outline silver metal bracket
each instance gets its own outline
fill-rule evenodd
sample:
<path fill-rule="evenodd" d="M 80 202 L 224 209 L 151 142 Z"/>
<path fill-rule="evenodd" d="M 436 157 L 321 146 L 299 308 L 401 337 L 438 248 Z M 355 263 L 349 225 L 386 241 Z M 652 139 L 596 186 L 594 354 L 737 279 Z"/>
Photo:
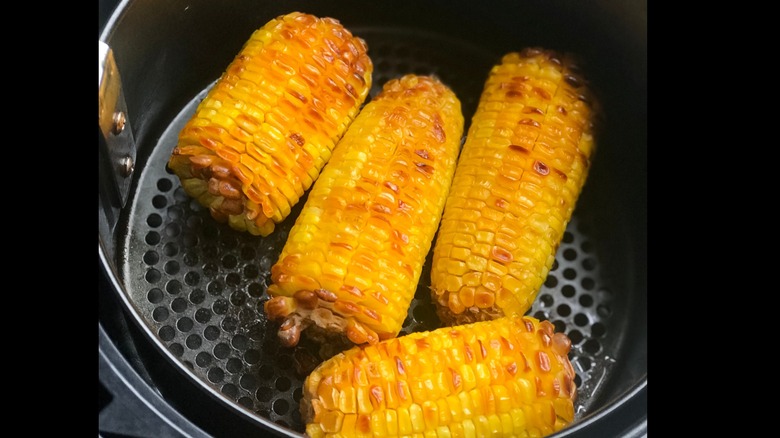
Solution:
<path fill-rule="evenodd" d="M 120 205 L 124 206 L 128 198 L 136 159 L 136 146 L 127 112 L 120 76 L 111 47 L 99 40 L 99 130 L 100 134 L 99 143 L 99 154 L 104 156 L 103 162 L 107 162 L 111 169 L 110 173 L 119 197 Z"/>

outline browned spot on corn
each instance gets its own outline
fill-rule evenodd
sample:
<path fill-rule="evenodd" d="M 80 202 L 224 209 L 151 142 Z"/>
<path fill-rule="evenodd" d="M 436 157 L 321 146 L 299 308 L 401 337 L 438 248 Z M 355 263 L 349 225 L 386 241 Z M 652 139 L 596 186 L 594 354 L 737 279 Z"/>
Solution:
<path fill-rule="evenodd" d="M 525 106 L 522 111 L 522 113 L 527 114 L 534 114 L 543 115 L 544 113 L 541 109 L 533 106 Z"/>
<path fill-rule="evenodd" d="M 299 133 L 295 132 L 290 135 L 290 139 L 291 139 L 299 146 L 303 146 L 305 143 L 305 138 Z"/>
<path fill-rule="evenodd" d="M 562 179 L 565 182 L 568 178 L 566 174 L 562 171 L 558 169 L 553 167 L 552 169 L 555 175 Z M 560 200 L 566 202 L 564 201 L 566 200 L 562 199 Z"/>
<path fill-rule="evenodd" d="M 371 207 L 371 211 L 372 210 L 379 213 L 387 214 L 391 214 L 392 210 L 388 207 L 382 204 L 378 203 L 373 203 Z"/>
<path fill-rule="evenodd" d="M 566 334 L 562 333 L 554 333 L 552 340 L 552 347 L 555 352 L 561 356 L 567 356 L 570 350 L 571 346 L 571 340 Z"/>
<path fill-rule="evenodd" d="M 434 170 L 433 166 L 423 163 L 415 162 L 416 170 L 418 171 L 427 177 L 430 178 L 434 171 Z"/>
<path fill-rule="evenodd" d="M 533 169 L 539 174 L 545 176 L 549 174 L 550 170 L 548 166 L 544 163 L 538 160 L 535 160 L 533 165 Z"/>
<path fill-rule="evenodd" d="M 361 297 L 364 295 L 362 291 L 357 287 L 352 285 L 348 285 L 344 284 L 340 289 L 349 293 L 354 296 Z"/>
<path fill-rule="evenodd" d="M 522 125 L 524 125 L 533 126 L 538 128 L 542 126 L 541 125 L 538 121 L 531 119 L 521 119 L 518 123 Z"/>
<path fill-rule="evenodd" d="M 233 182 L 224 180 L 219 182 L 219 194 L 227 198 L 232 199 L 241 199 L 241 192 L 239 188 L 237 188 Z"/>
<path fill-rule="evenodd" d="M 526 148 L 525 147 L 518 145 L 512 144 L 508 146 L 509 149 L 513 151 L 525 154 L 529 154 L 531 152 Z"/>
<path fill-rule="evenodd" d="M 309 309 L 314 309 L 319 301 L 317 296 L 314 292 L 306 290 L 300 290 L 293 295 L 299 305 L 304 308 Z"/>
<path fill-rule="evenodd" d="M 506 366 L 506 371 L 512 376 L 514 376 L 517 372 L 517 366 L 516 362 L 513 361 Z"/>
<path fill-rule="evenodd" d="M 546 352 L 542 351 L 537 351 L 537 365 L 541 371 L 545 372 L 549 372 L 551 370 L 550 361 L 549 357 Z"/>
<path fill-rule="evenodd" d="M 329 245 L 331 246 L 343 248 L 350 251 L 353 249 L 352 245 L 346 244 L 348 243 L 336 242 L 331 242 Z"/>
<path fill-rule="evenodd" d="M 427 150 L 422 150 L 418 149 L 416 150 L 415 151 L 415 155 L 416 154 L 422 158 L 427 159 L 431 158 L 430 157 L 429 154 Z"/>
<path fill-rule="evenodd" d="M 483 344 L 481 340 L 478 341 L 480 347 L 480 351 L 482 355 L 482 359 L 487 358 L 487 351 Z"/>
<path fill-rule="evenodd" d="M 338 297 L 336 294 L 330 291 L 323 289 L 317 289 L 314 291 L 319 298 L 325 301 L 329 302 L 333 302 L 337 301 Z"/>
<path fill-rule="evenodd" d="M 264 305 L 264 311 L 269 318 L 269 319 L 274 320 L 284 317 L 288 315 L 293 311 L 288 300 L 286 297 L 275 297 L 268 300 Z"/>
<path fill-rule="evenodd" d="M 291 319 L 287 319 L 280 327 L 278 334 L 281 341 L 283 345 L 288 347 L 296 345 L 298 342 L 300 337 L 301 329 L 300 325 L 295 321 Z"/>
<path fill-rule="evenodd" d="M 295 12 L 274 19 L 253 33 L 184 127 L 170 160 L 171 170 L 183 179 L 197 178 L 207 181 L 213 174 L 222 179 L 228 179 L 218 168 L 191 172 L 174 158 L 191 155 L 187 148 L 196 145 L 209 151 L 198 150 L 194 155 L 212 155 L 232 164 L 217 163 L 231 170 L 240 184 L 230 181 L 230 187 L 223 185 L 220 194 L 192 190 L 188 193 L 209 209 L 215 219 L 226 221 L 230 217 L 230 226 L 257 235 L 267 235 L 274 230 L 274 224 L 284 219 L 313 181 L 338 140 L 357 113 L 370 88 L 373 66 L 366 52 L 366 46 L 336 21 Z M 330 91 L 325 84 L 351 84 L 351 96 L 344 96 L 344 90 Z M 300 150 L 309 136 L 316 136 L 318 144 L 304 151 Z M 348 55 L 336 59 L 332 57 L 333 49 L 344 51 L 343 47 L 350 47 Z M 197 160 L 191 166 L 204 168 L 215 164 Z M 220 203 L 216 196 L 222 196 L 240 202 L 224 202 Z M 256 165 L 246 167 L 245 158 L 252 158 Z M 325 62 L 324 51 L 333 63 Z M 183 183 L 185 190 L 196 185 Z M 329 117 L 324 121 L 325 110 Z"/>
<path fill-rule="evenodd" d="M 567 394 L 574 395 L 576 390 L 575 386 L 574 381 L 570 374 L 567 373 L 564 377 L 564 386 L 566 389 Z"/>
<path fill-rule="evenodd" d="M 494 246 L 491 252 L 493 259 L 499 262 L 504 263 L 508 263 L 512 262 L 513 258 L 512 253 L 500 247 Z"/>

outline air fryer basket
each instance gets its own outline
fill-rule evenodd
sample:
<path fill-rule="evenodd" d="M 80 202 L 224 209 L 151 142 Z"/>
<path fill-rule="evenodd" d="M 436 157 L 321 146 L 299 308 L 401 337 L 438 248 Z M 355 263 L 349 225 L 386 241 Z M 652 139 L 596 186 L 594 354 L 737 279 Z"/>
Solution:
<path fill-rule="evenodd" d="M 387 80 L 408 73 L 435 74 L 460 96 L 467 125 L 491 66 L 507 51 L 538 45 L 578 54 L 601 100 L 604 116 L 591 172 L 557 254 L 555 263 L 529 315 L 549 320 L 571 338 L 578 395 L 575 424 L 559 435 L 581 432 L 597 421 L 607 421 L 609 411 L 634 396 L 646 386 L 646 224 L 646 35 L 628 18 L 608 29 L 603 24 L 620 13 L 605 6 L 577 11 L 560 7 L 567 2 L 552 2 L 542 7 L 520 2 L 499 2 L 459 9 L 444 2 L 393 2 L 393 6 L 356 2 L 229 2 L 169 2 L 137 1 L 120 4 L 101 39 L 113 47 L 138 150 L 129 200 L 123 208 L 100 186 L 100 259 L 113 288 L 122 311 L 111 316 L 131 319 L 130 344 L 143 344 L 140 350 L 155 350 L 164 364 L 138 353 L 135 367 L 165 396 L 177 400 L 178 386 L 190 385 L 253 427 L 297 436 L 304 431 L 298 407 L 303 379 L 317 361 L 317 349 L 305 342 L 293 349 L 282 347 L 276 339 L 276 325 L 267 321 L 261 311 L 271 271 L 305 197 L 274 233 L 265 238 L 240 233 L 214 221 L 203 207 L 187 196 L 166 165 L 178 133 L 204 95 L 252 31 L 272 17 L 295 10 L 337 18 L 355 34 L 365 39 L 375 67 L 372 97 Z M 427 262 L 401 334 L 440 326 L 428 293 L 430 266 Z M 171 386 L 168 369 L 175 369 L 184 377 Z"/>

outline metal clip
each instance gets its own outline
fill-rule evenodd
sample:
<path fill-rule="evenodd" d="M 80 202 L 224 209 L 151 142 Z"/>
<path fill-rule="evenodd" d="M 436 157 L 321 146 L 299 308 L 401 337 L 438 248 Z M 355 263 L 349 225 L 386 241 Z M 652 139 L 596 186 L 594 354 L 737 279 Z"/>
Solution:
<path fill-rule="evenodd" d="M 115 184 L 115 188 L 119 196 L 120 205 L 124 206 L 127 200 L 132 179 L 132 175 L 135 169 L 136 147 L 128 116 L 119 73 L 112 51 L 108 45 L 99 40 L 99 154 L 104 156 L 101 161 L 107 162 L 111 169 L 110 173 Z"/>

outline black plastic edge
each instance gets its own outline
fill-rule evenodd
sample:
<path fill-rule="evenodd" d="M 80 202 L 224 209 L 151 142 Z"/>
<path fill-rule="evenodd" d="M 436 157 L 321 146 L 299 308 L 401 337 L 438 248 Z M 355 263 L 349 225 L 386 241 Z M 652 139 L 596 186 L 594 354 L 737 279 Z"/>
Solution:
<path fill-rule="evenodd" d="M 105 405 L 99 412 L 99 434 L 115 434 L 120 436 L 172 438 L 177 437 L 207 438 L 210 436 L 194 425 L 175 410 L 137 374 L 116 348 L 99 322 L 99 383 L 108 394 Z"/>

